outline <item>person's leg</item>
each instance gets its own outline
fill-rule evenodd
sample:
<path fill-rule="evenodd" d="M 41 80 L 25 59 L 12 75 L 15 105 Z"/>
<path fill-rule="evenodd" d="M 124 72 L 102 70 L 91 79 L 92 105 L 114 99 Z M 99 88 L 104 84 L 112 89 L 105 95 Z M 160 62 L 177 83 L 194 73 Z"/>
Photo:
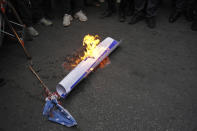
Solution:
<path fill-rule="evenodd" d="M 169 18 L 169 22 L 172 23 L 176 21 L 181 15 L 184 9 L 184 6 L 186 1 L 184 0 L 177 0 L 173 1 L 175 5 L 172 7 L 174 8 Z"/>
<path fill-rule="evenodd" d="M 29 3 L 27 1 L 23 0 L 18 1 L 12 0 L 9 1 L 14 5 L 22 20 L 26 26 L 27 27 L 26 29 L 26 33 L 32 36 L 34 36 L 34 37 L 39 35 L 38 31 L 36 31 L 33 27 L 32 14 Z"/>
<path fill-rule="evenodd" d="M 38 5 L 39 7 L 40 9 L 41 7 L 40 12 L 42 12 L 42 18 L 40 19 L 40 23 L 46 26 L 51 26 L 53 24 L 52 21 L 48 20 L 50 19 L 47 19 L 48 14 L 49 15 L 51 8 L 51 0 L 41 0 L 40 5 Z"/>
<path fill-rule="evenodd" d="M 52 8 L 52 7 L 51 3 L 52 4 L 51 0 L 42 0 L 42 8 L 44 9 L 42 9 L 44 13 L 44 16 L 47 17 L 52 17 L 50 16 Z"/>
<path fill-rule="evenodd" d="M 53 23 L 49 20 L 45 18 L 45 5 L 46 7 L 48 3 L 49 5 L 49 0 L 45 1 L 46 0 L 38 0 L 34 1 L 36 0 L 31 0 L 31 9 L 33 14 L 33 18 L 36 22 L 38 21 L 42 24 L 46 26 L 51 26 Z"/>
<path fill-rule="evenodd" d="M 80 11 L 81 10 L 83 10 L 84 6 L 84 1 L 82 0 L 72 0 L 73 2 L 74 7 L 73 12 L 74 14 Z"/>
<path fill-rule="evenodd" d="M 70 25 L 72 20 L 73 20 L 73 17 L 70 15 L 72 15 L 71 4 L 71 0 L 62 0 L 63 4 L 62 2 L 64 10 L 63 25 L 65 27 Z"/>
<path fill-rule="evenodd" d="M 188 21 L 192 21 L 194 19 L 193 14 L 194 6 L 195 0 L 187 0 L 186 4 L 185 13 L 186 18 Z"/>
<path fill-rule="evenodd" d="M 194 4 L 194 20 L 191 26 L 191 28 L 193 31 L 197 31 L 197 1 L 195 1 Z"/>
<path fill-rule="evenodd" d="M 31 4 L 31 9 L 33 16 L 33 20 L 36 22 L 39 20 L 44 17 L 43 7 L 42 6 L 42 1 L 44 0 L 30 0 Z"/>
<path fill-rule="evenodd" d="M 112 11 L 110 12 L 115 12 L 116 10 L 116 0 L 109 0 L 109 5 L 108 5 L 110 10 Z"/>
<path fill-rule="evenodd" d="M 176 0 L 176 4 L 175 7 L 178 12 L 183 12 L 185 3 L 187 1 L 183 0 Z"/>
<path fill-rule="evenodd" d="M 4 79 L 2 78 L 0 78 L 0 87 L 4 86 L 6 83 Z"/>
<path fill-rule="evenodd" d="M 134 0 L 129 0 L 128 3 L 127 7 L 128 5 L 127 10 L 127 15 L 130 16 L 134 13 L 134 9 L 135 3 L 134 5 Z"/>
<path fill-rule="evenodd" d="M 176 0 L 171 0 L 171 5 L 173 8 L 176 7 Z"/>
<path fill-rule="evenodd" d="M 84 14 L 82 10 L 83 10 L 84 4 L 83 0 L 73 0 L 74 8 L 74 12 L 73 13 L 75 14 L 74 17 L 79 19 L 79 20 L 84 22 L 88 20 L 87 16 Z"/>
<path fill-rule="evenodd" d="M 147 3 L 146 11 L 146 15 L 147 21 L 146 19 L 147 25 L 149 28 L 154 28 L 156 25 L 156 21 L 155 17 L 157 13 L 158 1 L 159 0 L 148 0 Z"/>
<path fill-rule="evenodd" d="M 107 7 L 105 11 L 101 14 L 101 18 L 108 17 L 112 16 L 113 12 L 115 12 L 116 8 L 115 10 L 116 0 L 105 0 L 106 5 Z"/>
<path fill-rule="evenodd" d="M 146 17 L 155 17 L 157 13 L 158 1 L 159 0 L 148 0 L 147 2 L 146 13 Z"/>
<path fill-rule="evenodd" d="M 124 22 L 126 18 L 126 9 L 128 1 L 129 0 L 121 0 L 119 7 L 119 20 L 120 22 Z"/>
<path fill-rule="evenodd" d="M 144 9 L 146 4 L 146 0 L 134 0 L 135 2 L 135 7 L 134 5 L 135 10 L 135 14 L 142 12 L 143 12 Z"/>
<path fill-rule="evenodd" d="M 131 16 L 133 14 L 134 10 L 134 0 L 121 0 L 119 8 L 119 12 L 120 22 L 124 22 L 126 18 L 126 15 Z"/>
<path fill-rule="evenodd" d="M 27 27 L 32 26 L 33 25 L 32 20 L 32 14 L 30 8 L 29 6 L 28 8 L 28 3 L 26 1 L 22 0 L 17 1 L 13 0 L 10 0 L 10 1 L 15 7 L 15 8 L 19 14 L 22 20 Z"/>
<path fill-rule="evenodd" d="M 62 2 L 64 10 L 64 14 L 72 15 L 70 14 L 72 14 L 71 5 L 71 0 L 62 0 L 63 4 Z"/>
<path fill-rule="evenodd" d="M 144 9 L 146 4 L 146 0 L 134 0 L 135 5 L 134 8 L 135 9 L 134 14 L 131 18 L 129 24 L 135 24 L 143 19 L 144 19 L 145 15 L 144 13 Z"/>

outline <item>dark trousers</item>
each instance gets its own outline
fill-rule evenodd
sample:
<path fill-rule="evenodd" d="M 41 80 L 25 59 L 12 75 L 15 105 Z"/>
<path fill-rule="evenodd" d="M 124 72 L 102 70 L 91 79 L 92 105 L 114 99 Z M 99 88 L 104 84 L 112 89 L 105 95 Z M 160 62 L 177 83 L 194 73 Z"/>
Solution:
<path fill-rule="evenodd" d="M 51 0 L 30 0 L 31 4 L 31 9 L 33 17 L 34 20 L 38 20 L 44 17 L 44 16 L 48 16 L 50 14 L 48 14 L 51 10 Z"/>
<path fill-rule="evenodd" d="M 159 0 L 136 0 L 134 1 L 135 5 L 135 13 L 136 13 L 140 12 L 145 11 L 146 15 L 146 17 L 151 17 L 156 16 L 156 13 Z"/>
<path fill-rule="evenodd" d="M 26 0 L 10 0 L 10 1 L 14 6 L 16 10 L 20 16 L 24 24 L 28 27 L 28 26 L 32 26 L 32 14 L 30 6 L 30 3 Z"/>
<path fill-rule="evenodd" d="M 116 6 L 115 8 L 116 2 L 116 0 L 106 0 L 107 6 L 107 11 L 114 12 L 116 9 L 115 10 Z"/>
<path fill-rule="evenodd" d="M 188 21 L 192 21 L 194 17 L 194 13 L 195 3 L 196 0 L 187 0 L 185 4 L 185 12 L 186 18 Z"/>
<path fill-rule="evenodd" d="M 194 4 L 194 20 L 197 24 L 197 1 L 195 1 Z"/>
<path fill-rule="evenodd" d="M 187 0 L 187 2 L 185 2 L 186 6 L 186 9 L 190 9 L 194 10 L 196 6 L 197 1 L 195 0 Z"/>
<path fill-rule="evenodd" d="M 129 11 L 133 10 L 134 6 L 134 0 L 121 0 L 119 8 L 120 13 L 126 13 L 124 12 Z"/>
<path fill-rule="evenodd" d="M 83 9 L 84 3 L 84 1 L 82 0 L 63 0 L 64 14 L 71 14 L 69 15 L 74 14 L 79 11 Z"/>
<path fill-rule="evenodd" d="M 31 26 L 33 25 L 33 21 L 36 21 L 40 19 L 45 16 L 45 14 L 49 11 L 50 7 L 50 0 L 35 0 L 37 1 L 33 0 L 10 0 L 10 2 L 14 5 L 22 20 L 27 27 Z"/>
<path fill-rule="evenodd" d="M 186 0 L 172 0 L 173 4 L 172 2 L 173 7 L 176 11 L 181 12 L 184 10 L 184 7 L 186 3 Z"/>

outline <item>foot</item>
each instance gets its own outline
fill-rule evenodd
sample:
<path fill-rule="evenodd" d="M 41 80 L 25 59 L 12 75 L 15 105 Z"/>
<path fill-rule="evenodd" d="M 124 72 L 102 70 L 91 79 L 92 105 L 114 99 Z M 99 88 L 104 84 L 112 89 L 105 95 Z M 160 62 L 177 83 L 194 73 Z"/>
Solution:
<path fill-rule="evenodd" d="M 121 22 L 125 22 L 126 17 L 125 16 L 125 12 L 124 14 L 123 12 L 119 14 L 119 21 Z"/>
<path fill-rule="evenodd" d="M 79 19 L 80 21 L 84 22 L 88 20 L 87 16 L 80 10 L 80 11 L 76 13 L 74 17 Z"/>
<path fill-rule="evenodd" d="M 133 15 L 130 20 L 129 24 L 133 25 L 134 24 L 135 24 L 140 21 L 144 19 L 145 17 L 143 13 L 137 13 Z"/>
<path fill-rule="evenodd" d="M 186 8 L 185 14 L 186 20 L 189 21 L 193 21 L 194 19 L 194 15 L 193 17 L 194 14 L 193 9 L 189 9 L 191 8 L 187 9 Z"/>
<path fill-rule="evenodd" d="M 133 10 L 129 10 L 127 13 L 127 16 L 132 16 L 134 12 Z"/>
<path fill-rule="evenodd" d="M 38 31 L 33 28 L 32 26 L 28 27 L 27 26 L 27 31 L 31 36 L 35 37 L 39 35 Z"/>
<path fill-rule="evenodd" d="M 147 18 L 146 21 L 148 27 L 152 29 L 156 27 L 156 21 L 155 17 L 149 17 L 151 18 Z"/>
<path fill-rule="evenodd" d="M 178 20 L 178 19 L 181 15 L 181 12 L 175 11 L 173 12 L 172 12 L 169 18 L 169 22 L 172 23 L 173 23 Z"/>
<path fill-rule="evenodd" d="M 106 10 L 106 11 L 102 13 L 100 18 L 103 18 L 112 16 L 112 11 L 110 11 Z"/>
<path fill-rule="evenodd" d="M 65 14 L 63 18 L 63 26 L 65 27 L 70 25 L 72 20 L 73 20 L 73 17 L 71 15 L 67 14 Z"/>
<path fill-rule="evenodd" d="M 0 78 L 0 86 L 2 86 L 6 84 L 5 80 L 2 78 Z"/>
<path fill-rule="evenodd" d="M 197 31 L 197 20 L 193 22 L 191 26 L 191 28 L 193 31 Z"/>
<path fill-rule="evenodd" d="M 40 19 L 40 23 L 46 26 L 52 26 L 53 25 L 52 21 L 49 20 L 43 17 L 44 18 Z"/>

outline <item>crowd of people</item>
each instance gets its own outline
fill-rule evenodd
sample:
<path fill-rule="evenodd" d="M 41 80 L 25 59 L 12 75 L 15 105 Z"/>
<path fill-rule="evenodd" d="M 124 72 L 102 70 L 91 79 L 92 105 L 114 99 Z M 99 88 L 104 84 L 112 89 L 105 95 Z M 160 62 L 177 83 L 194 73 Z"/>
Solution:
<path fill-rule="evenodd" d="M 156 28 L 156 21 L 157 11 L 161 4 L 162 4 L 162 0 L 119 0 L 117 5 L 117 0 L 105 0 L 106 7 L 105 11 L 101 14 L 100 18 L 111 17 L 114 13 L 118 13 L 118 17 L 120 22 L 125 22 L 126 17 L 130 17 L 129 24 L 132 25 L 137 23 L 140 21 L 145 20 L 148 27 L 151 28 Z M 27 31 L 30 35 L 34 37 L 39 35 L 39 32 L 32 26 L 37 22 L 41 23 L 46 26 L 54 25 L 52 21 L 48 19 L 50 15 L 51 7 L 51 0 L 10 0 L 16 8 L 24 23 L 27 27 Z M 172 0 L 172 12 L 169 16 L 169 23 L 173 23 L 177 21 L 181 15 L 185 15 L 186 19 L 189 21 L 193 21 L 192 26 L 191 24 L 191 29 L 197 31 L 197 0 Z M 71 22 L 72 22 L 73 18 L 78 19 L 83 22 L 89 20 L 83 11 L 84 7 L 84 3 L 88 4 L 87 0 L 61 0 L 63 7 L 63 18 L 62 23 L 64 27 L 70 26 Z M 96 6 L 100 6 L 100 1 L 96 0 L 90 1 Z M 118 5 L 118 9 L 117 6 Z"/>
<path fill-rule="evenodd" d="M 39 33 L 33 26 L 34 24 L 39 22 L 45 26 L 49 26 L 53 25 L 53 22 L 47 18 L 50 18 L 51 6 L 51 1 L 49 0 L 10 0 L 13 5 L 14 5 L 20 16 L 22 20 L 26 26 L 27 27 L 27 31 L 31 36 L 35 37 L 39 35 Z M 82 12 L 83 4 L 83 0 L 62 0 L 62 4 L 64 9 L 63 24 L 63 26 L 69 26 L 73 18 L 72 16 L 74 16 L 74 18 L 78 19 L 81 21 L 87 21 L 87 19 L 86 15 Z"/>
<path fill-rule="evenodd" d="M 131 16 L 129 23 L 130 24 L 132 25 L 137 23 L 145 19 L 148 27 L 151 28 L 155 28 L 156 26 L 156 21 L 157 11 L 163 1 L 161 0 L 121 0 L 119 6 L 119 11 L 118 9 L 119 15 L 119 20 L 120 22 L 124 22 L 126 18 L 126 16 Z M 191 29 L 195 31 L 197 30 L 197 1 L 195 0 L 171 0 L 172 2 L 172 11 L 170 15 L 169 16 L 169 23 L 173 23 L 178 20 L 181 15 L 185 15 L 186 19 L 189 21 L 193 21 L 192 26 L 191 24 Z M 115 6 L 116 0 L 106 0 L 107 5 L 108 5 L 106 10 L 102 15 L 102 17 L 109 17 L 116 11 Z"/>
<path fill-rule="evenodd" d="M 157 11 L 162 3 L 162 0 L 119 0 L 119 5 L 116 0 L 105 0 L 106 7 L 105 11 L 101 14 L 100 18 L 104 18 L 109 17 L 118 12 L 118 17 L 120 22 L 125 22 L 126 17 L 130 17 L 129 24 L 132 25 L 138 23 L 139 21 L 146 20 L 147 26 L 150 28 L 156 28 L 156 21 Z M 38 36 L 39 32 L 33 27 L 35 23 L 40 23 L 46 26 L 50 26 L 54 24 L 50 19 L 49 21 L 51 9 L 51 0 L 9 0 L 15 7 L 27 28 L 27 33 L 33 37 Z M 173 23 L 177 21 L 180 16 L 184 15 L 187 21 L 192 21 L 191 29 L 197 32 L 197 0 L 172 0 L 172 11 L 169 15 L 169 23 Z M 70 26 L 71 22 L 73 18 L 78 19 L 83 22 L 88 20 L 87 16 L 83 12 L 84 7 L 84 3 L 88 4 L 87 0 L 61 0 L 64 9 L 62 23 L 64 27 Z M 95 0 L 91 0 L 94 6 L 100 6 L 101 1 Z M 4 79 L 0 78 L 0 86 L 4 84 Z M 118 9 L 117 6 L 118 5 Z"/>

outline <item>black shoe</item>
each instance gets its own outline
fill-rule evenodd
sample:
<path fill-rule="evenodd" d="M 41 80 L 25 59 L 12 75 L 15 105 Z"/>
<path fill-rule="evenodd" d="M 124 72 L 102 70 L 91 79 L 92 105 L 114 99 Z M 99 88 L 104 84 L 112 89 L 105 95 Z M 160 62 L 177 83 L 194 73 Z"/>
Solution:
<path fill-rule="evenodd" d="M 191 28 L 193 31 L 197 31 L 197 20 L 193 22 L 191 26 Z"/>
<path fill-rule="evenodd" d="M 147 18 L 146 21 L 148 27 L 152 29 L 156 27 L 156 21 L 155 17 L 149 17 L 151 18 Z"/>
<path fill-rule="evenodd" d="M 6 84 L 5 80 L 2 78 L 0 78 L 0 87 Z"/>
<path fill-rule="evenodd" d="M 129 10 L 129 12 L 128 10 L 126 14 L 128 15 L 126 16 L 131 16 L 135 13 L 134 12 L 133 10 Z"/>
<path fill-rule="evenodd" d="M 144 19 L 145 17 L 146 16 L 142 13 L 137 13 L 133 15 L 130 20 L 129 24 L 133 25 L 134 24 L 135 24 L 140 21 Z"/>
<path fill-rule="evenodd" d="M 193 9 L 187 9 L 185 12 L 185 16 L 187 21 L 193 21 L 194 19 L 193 13 Z"/>
<path fill-rule="evenodd" d="M 122 13 L 119 14 L 119 21 L 121 22 L 125 22 L 126 18 L 125 15 L 126 14 L 122 12 Z"/>
<path fill-rule="evenodd" d="M 173 12 L 172 12 L 169 18 L 169 22 L 172 23 L 173 23 L 181 16 L 181 12 L 175 11 Z"/>
<path fill-rule="evenodd" d="M 100 18 L 103 18 L 112 16 L 112 11 L 107 11 L 109 10 L 106 11 L 102 13 Z"/>

